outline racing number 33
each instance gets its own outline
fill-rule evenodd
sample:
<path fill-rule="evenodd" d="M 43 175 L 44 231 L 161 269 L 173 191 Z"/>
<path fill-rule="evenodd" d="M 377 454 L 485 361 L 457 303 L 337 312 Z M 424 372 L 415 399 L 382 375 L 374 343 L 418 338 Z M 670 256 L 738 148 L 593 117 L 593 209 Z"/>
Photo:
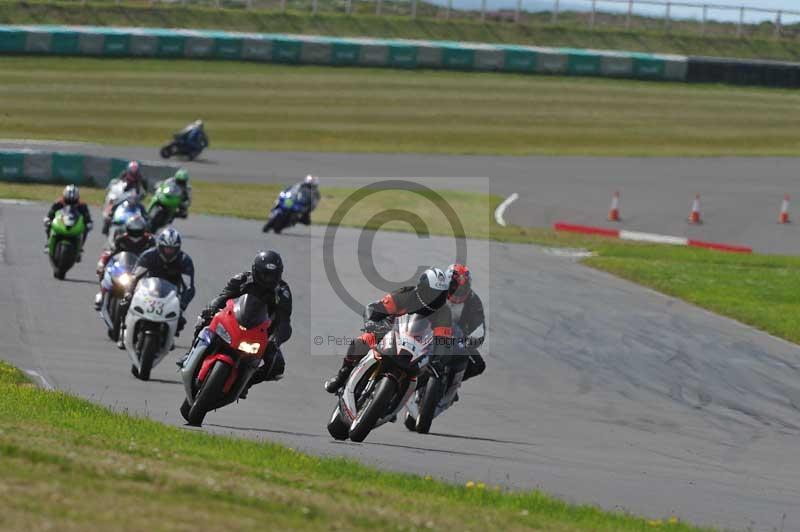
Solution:
<path fill-rule="evenodd" d="M 154 299 L 146 299 L 146 312 L 160 316 L 163 314 L 164 303 L 162 301 L 158 301 Z"/>

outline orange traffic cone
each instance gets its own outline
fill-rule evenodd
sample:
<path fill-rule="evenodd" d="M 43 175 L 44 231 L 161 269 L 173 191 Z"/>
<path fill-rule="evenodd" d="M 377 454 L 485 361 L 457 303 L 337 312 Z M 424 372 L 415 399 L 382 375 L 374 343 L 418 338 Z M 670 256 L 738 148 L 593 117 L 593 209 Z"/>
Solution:
<path fill-rule="evenodd" d="M 688 221 L 691 224 L 702 224 L 700 206 L 700 194 L 698 193 L 695 198 L 692 204 L 691 211 Z"/>
<path fill-rule="evenodd" d="M 620 221 L 619 204 L 620 199 L 620 195 L 619 191 L 615 191 L 613 195 L 611 205 L 608 216 L 608 220 L 616 222 Z"/>
<path fill-rule="evenodd" d="M 779 218 L 779 224 L 786 224 L 790 223 L 789 213 L 788 212 L 790 197 L 787 193 L 783 199 L 780 213 Z"/>

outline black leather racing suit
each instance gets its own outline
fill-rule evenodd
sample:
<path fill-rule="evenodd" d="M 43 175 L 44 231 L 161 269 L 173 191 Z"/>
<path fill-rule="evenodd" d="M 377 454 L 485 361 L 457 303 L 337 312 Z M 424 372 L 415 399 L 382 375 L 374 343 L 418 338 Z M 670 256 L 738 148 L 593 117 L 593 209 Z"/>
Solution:
<path fill-rule="evenodd" d="M 192 259 L 182 250 L 172 262 L 166 262 L 159 256 L 157 248 L 152 247 L 139 256 L 134 271 L 134 276 L 127 294 L 133 294 L 139 281 L 145 277 L 155 277 L 166 280 L 178 287 L 181 310 L 177 330 L 177 334 L 182 330 L 186 322 L 183 313 L 195 295 L 194 268 Z M 124 323 L 127 305 L 120 310 L 123 310 L 122 322 Z M 130 300 L 126 298 L 128 305 Z"/>
<path fill-rule="evenodd" d="M 268 312 L 272 321 L 269 330 L 270 340 L 268 344 L 264 358 L 264 363 L 251 378 L 250 385 L 267 380 L 276 380 L 282 376 L 285 369 L 285 360 L 279 347 L 291 337 L 292 333 L 291 323 L 292 303 L 291 291 L 287 282 L 281 281 L 274 290 L 266 288 L 254 282 L 251 272 L 243 272 L 232 277 L 217 297 L 213 299 L 201 313 L 195 331 L 195 338 L 202 328 L 208 325 L 213 317 L 220 309 L 224 308 L 228 300 L 237 298 L 244 294 L 251 294 L 266 302 L 269 307 Z"/>
<path fill-rule="evenodd" d="M 485 361 L 477 349 L 484 343 L 486 331 L 484 308 L 480 298 L 473 290 L 463 303 L 454 303 L 448 300 L 448 306 L 452 314 L 453 322 L 460 331 L 460 338 L 455 339 L 457 343 L 463 344 L 464 351 L 469 357 L 469 364 L 466 369 L 462 382 L 470 378 L 481 374 L 485 369 Z"/>
<path fill-rule="evenodd" d="M 382 299 L 367 306 L 365 316 L 368 324 L 364 333 L 354 340 L 350 345 L 343 361 L 343 367 L 353 367 L 368 353 L 370 349 L 379 343 L 390 329 L 389 322 L 395 317 L 407 314 L 417 314 L 431 318 L 435 339 L 435 348 L 434 355 L 445 354 L 444 350 L 449 350 L 452 343 L 452 315 L 446 304 L 446 292 L 428 305 L 424 305 L 419 299 L 414 286 L 407 286 L 387 294 Z M 384 322 L 385 326 L 372 327 L 372 324 Z"/>

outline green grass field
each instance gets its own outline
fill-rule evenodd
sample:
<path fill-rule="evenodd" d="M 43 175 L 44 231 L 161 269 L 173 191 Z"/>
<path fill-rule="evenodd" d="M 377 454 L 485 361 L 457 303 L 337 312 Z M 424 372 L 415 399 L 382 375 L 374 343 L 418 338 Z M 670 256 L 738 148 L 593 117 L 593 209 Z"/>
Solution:
<path fill-rule="evenodd" d="M 597 255 L 583 261 L 588 265 L 650 287 L 800 344 L 800 301 L 795 292 L 800 283 L 800 257 L 730 254 L 695 248 L 643 244 L 557 232 L 545 228 L 499 227 L 491 215 L 501 198 L 471 193 L 448 193 L 447 200 L 464 223 L 464 235 L 468 237 L 518 243 L 530 243 L 548 246 L 592 249 Z M 264 205 L 277 195 L 280 187 L 276 185 L 242 184 L 195 182 L 192 212 L 265 220 Z M 369 207 L 353 210 L 339 222 L 343 226 L 364 227 L 374 214 L 389 208 L 403 209 L 419 214 L 432 234 L 453 235 L 439 208 L 431 209 L 427 199 L 413 194 L 393 191 L 372 196 Z M 61 186 L 0 183 L 0 197 L 49 201 L 61 194 Z M 346 189 L 324 189 L 322 201 L 314 216 L 314 223 L 327 224 L 335 210 L 353 191 Z M 103 197 L 103 190 L 83 188 L 83 198 L 99 206 Z M 388 230 L 410 231 L 408 224 L 397 222 L 381 227 Z M 380 222 L 372 222 L 371 228 L 380 229 Z"/>
<path fill-rule="evenodd" d="M 0 361 L 0 488 L 1 498 L 0 530 L 195 530 L 200 526 L 206 530 L 456 530 L 639 531 L 657 529 L 683 531 L 698 530 L 667 516 L 652 520 L 603 512 L 593 507 L 569 505 L 538 492 L 508 492 L 476 481 L 459 487 L 422 477 L 378 471 L 345 459 L 313 457 L 276 444 L 214 436 L 114 412 L 64 393 L 43 391 L 29 383 L 17 370 Z"/>
<path fill-rule="evenodd" d="M 736 37 L 736 28 L 730 24 L 709 23 L 708 36 L 701 36 L 698 22 L 673 21 L 671 33 L 665 33 L 659 20 L 634 17 L 631 31 L 625 31 L 623 17 L 600 16 L 595 31 L 588 29 L 585 15 L 563 14 L 559 24 L 550 24 L 550 13 L 524 15 L 525 24 L 498 22 L 480 23 L 476 13 L 453 13 L 452 20 L 444 20 L 442 10 L 420 1 L 418 20 L 408 18 L 409 3 L 385 0 L 383 13 L 403 13 L 407 16 L 374 16 L 375 2 L 363 0 L 354 3 L 358 16 L 343 15 L 344 2 L 319 0 L 320 12 L 315 16 L 310 15 L 310 0 L 288 0 L 288 14 L 278 14 L 279 0 L 256 0 L 255 5 L 266 9 L 253 10 L 154 5 L 150 2 L 99 3 L 57 2 L 23 2 L 2 0 L 0 4 L 0 24 L 42 24 L 113 25 L 163 27 L 177 27 L 341 36 L 365 36 L 391 38 L 435 39 L 524 44 L 564 47 L 610 49 L 683 54 L 791 60 L 800 60 L 800 40 L 796 38 L 773 39 L 771 25 L 747 26 L 745 39 Z"/>
<path fill-rule="evenodd" d="M 595 79 L 449 72 L 283 66 L 225 62 L 0 57 L 0 131 L 3 137 L 78 140 L 134 145 L 158 145 L 174 130 L 202 115 L 214 147 L 277 150 L 379 152 L 424 152 L 484 154 L 624 155 L 795 155 L 800 148 L 797 126 L 800 121 L 800 94 L 796 91 Z"/>

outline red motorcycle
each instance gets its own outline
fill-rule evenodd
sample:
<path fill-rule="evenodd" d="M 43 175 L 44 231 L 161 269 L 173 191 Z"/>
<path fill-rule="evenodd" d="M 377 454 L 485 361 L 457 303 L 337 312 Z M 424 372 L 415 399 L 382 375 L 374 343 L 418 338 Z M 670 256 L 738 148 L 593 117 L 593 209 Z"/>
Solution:
<path fill-rule="evenodd" d="M 268 343 L 270 320 L 266 303 L 253 295 L 245 294 L 236 299 L 228 300 L 225 307 L 214 316 L 210 324 L 199 333 L 192 349 L 181 370 L 186 396 L 180 410 L 183 417 L 191 425 L 200 427 L 208 412 L 225 406 L 239 399 L 262 360 Z M 274 363 L 273 359 L 265 363 Z"/>

